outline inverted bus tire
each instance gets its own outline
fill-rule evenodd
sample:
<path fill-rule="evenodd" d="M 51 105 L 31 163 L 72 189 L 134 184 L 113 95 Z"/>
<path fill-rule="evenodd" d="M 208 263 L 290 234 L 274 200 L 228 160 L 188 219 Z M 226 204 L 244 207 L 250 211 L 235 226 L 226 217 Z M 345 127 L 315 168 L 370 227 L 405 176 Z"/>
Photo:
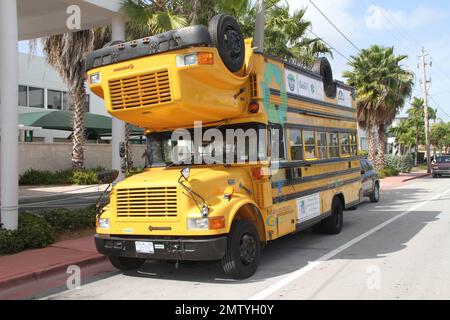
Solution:
<path fill-rule="evenodd" d="M 231 16 L 223 14 L 218 14 L 210 20 L 208 28 L 211 38 L 212 45 L 216 47 L 225 66 L 232 72 L 237 72 L 243 67 L 245 55 L 245 46 L 243 36 L 237 21 Z"/>

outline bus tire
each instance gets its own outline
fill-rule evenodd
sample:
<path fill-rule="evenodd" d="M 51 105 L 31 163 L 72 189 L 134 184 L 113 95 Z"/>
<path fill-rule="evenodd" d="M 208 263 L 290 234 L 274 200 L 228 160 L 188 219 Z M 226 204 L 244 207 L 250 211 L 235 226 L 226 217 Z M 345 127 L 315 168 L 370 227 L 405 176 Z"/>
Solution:
<path fill-rule="evenodd" d="M 369 197 L 371 202 L 374 203 L 378 203 L 380 198 L 380 189 L 378 181 L 377 183 L 376 181 L 373 192 L 371 193 Z"/>
<path fill-rule="evenodd" d="M 133 270 L 140 268 L 145 263 L 145 259 L 134 258 L 124 257 L 112 256 L 108 256 L 109 259 L 112 265 L 116 268 L 122 271 L 126 271 Z"/>
<path fill-rule="evenodd" d="M 261 246 L 257 229 L 252 223 L 246 220 L 235 220 L 232 225 L 230 234 L 228 238 L 226 253 L 222 260 L 222 267 L 225 273 L 236 279 L 243 279 L 252 276 L 256 271 L 259 263 Z"/>
<path fill-rule="evenodd" d="M 343 205 L 341 200 L 337 196 L 333 200 L 331 210 L 331 215 L 327 218 L 321 221 L 321 222 L 318 226 L 318 230 L 322 233 L 334 235 L 340 233 L 342 229 L 343 223 Z"/>
<path fill-rule="evenodd" d="M 321 57 L 316 60 L 312 69 L 312 71 L 318 74 L 322 77 L 324 87 L 324 91 L 327 97 L 334 99 L 336 97 L 337 91 L 337 87 L 335 82 L 334 82 L 331 65 L 326 57 Z"/>
<path fill-rule="evenodd" d="M 211 38 L 212 45 L 216 47 L 225 66 L 232 72 L 237 72 L 243 67 L 245 56 L 245 47 L 243 35 L 237 22 L 232 16 L 223 14 L 218 14 L 210 20 L 208 28 Z"/>

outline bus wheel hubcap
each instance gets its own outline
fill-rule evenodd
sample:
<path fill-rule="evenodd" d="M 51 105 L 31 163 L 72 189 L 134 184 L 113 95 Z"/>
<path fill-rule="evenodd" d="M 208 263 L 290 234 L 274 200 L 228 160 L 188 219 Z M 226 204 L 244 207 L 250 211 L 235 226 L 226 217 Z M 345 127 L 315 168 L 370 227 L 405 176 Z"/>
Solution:
<path fill-rule="evenodd" d="M 247 234 L 246 234 L 242 236 L 240 247 L 240 255 L 241 261 L 245 264 L 249 264 L 253 262 L 256 256 L 256 243 L 255 239 L 251 236 Z"/>

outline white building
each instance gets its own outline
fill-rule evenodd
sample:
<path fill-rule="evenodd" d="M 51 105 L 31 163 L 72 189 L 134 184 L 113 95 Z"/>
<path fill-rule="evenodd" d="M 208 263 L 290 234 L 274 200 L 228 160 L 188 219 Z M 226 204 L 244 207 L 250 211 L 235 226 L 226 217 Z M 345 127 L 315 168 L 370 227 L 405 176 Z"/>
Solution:
<path fill-rule="evenodd" d="M 19 53 L 19 64 L 18 109 L 19 113 L 34 112 L 45 110 L 71 110 L 66 87 L 56 72 L 46 61 L 44 57 L 23 53 Z M 72 132 L 67 131 L 40 129 L 33 128 L 33 141 L 58 142 L 69 142 L 68 138 Z M 87 87 L 87 96 L 86 111 L 91 113 L 108 116 L 103 101 L 95 95 L 90 92 Z"/>

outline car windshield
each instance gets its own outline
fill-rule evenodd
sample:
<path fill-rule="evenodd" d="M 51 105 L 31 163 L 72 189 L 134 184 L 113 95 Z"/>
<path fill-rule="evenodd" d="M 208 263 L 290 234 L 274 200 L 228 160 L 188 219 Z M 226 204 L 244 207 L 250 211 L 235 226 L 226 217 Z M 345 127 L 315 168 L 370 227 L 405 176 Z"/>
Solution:
<path fill-rule="evenodd" d="M 450 156 L 438 156 L 440 157 L 436 157 L 436 162 L 439 163 L 450 163 Z"/>
<path fill-rule="evenodd" d="M 164 167 L 172 165 L 230 164 L 235 163 L 243 163 L 257 161 L 266 159 L 267 155 L 267 127 L 262 124 L 253 123 L 249 124 L 229 125 L 191 129 L 182 129 L 174 131 L 159 132 L 147 134 L 146 167 Z"/>

